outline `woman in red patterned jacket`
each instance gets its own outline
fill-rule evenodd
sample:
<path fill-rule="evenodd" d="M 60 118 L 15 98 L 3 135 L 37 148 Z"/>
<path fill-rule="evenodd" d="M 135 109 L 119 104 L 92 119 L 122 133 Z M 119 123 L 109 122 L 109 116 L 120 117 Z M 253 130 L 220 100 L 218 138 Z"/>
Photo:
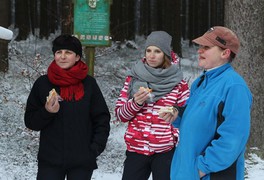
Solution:
<path fill-rule="evenodd" d="M 171 50 L 171 43 L 172 37 L 167 33 L 163 31 L 154 31 L 147 37 L 145 51 L 145 58 L 137 62 L 132 68 L 127 77 L 116 104 L 115 112 L 118 121 L 128 122 L 128 126 L 124 137 L 127 147 L 126 156 L 122 180 L 147 180 L 152 172 L 153 179 L 158 180 L 170 180 L 170 166 L 175 146 L 178 142 L 179 130 L 173 127 L 172 122 L 178 114 L 176 108 L 172 112 L 164 113 L 159 113 L 160 109 L 166 107 L 179 106 L 183 106 L 189 95 L 189 90 L 187 82 L 183 80 L 183 76 L 177 64 L 179 60 Z"/>

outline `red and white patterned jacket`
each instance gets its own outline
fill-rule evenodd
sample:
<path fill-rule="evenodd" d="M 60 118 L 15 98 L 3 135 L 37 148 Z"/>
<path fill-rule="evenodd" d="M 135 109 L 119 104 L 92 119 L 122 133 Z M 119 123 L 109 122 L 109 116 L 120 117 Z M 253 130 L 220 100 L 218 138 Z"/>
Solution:
<path fill-rule="evenodd" d="M 178 141 L 179 135 L 179 130 L 173 127 L 173 125 L 165 121 L 159 117 L 158 110 L 163 106 L 171 106 L 175 105 L 182 106 L 184 105 L 189 96 L 189 88 L 187 82 L 183 80 L 169 93 L 157 101 L 153 103 L 146 103 L 142 106 L 138 106 L 133 100 L 134 99 L 129 99 L 128 90 L 129 84 L 132 78 L 129 75 L 126 79 L 124 86 L 116 103 L 115 114 L 116 112 L 117 121 L 128 122 L 128 126 L 124 137 L 127 147 L 128 151 L 146 155 L 151 155 L 155 153 L 159 153 L 166 152 L 174 148 Z"/>

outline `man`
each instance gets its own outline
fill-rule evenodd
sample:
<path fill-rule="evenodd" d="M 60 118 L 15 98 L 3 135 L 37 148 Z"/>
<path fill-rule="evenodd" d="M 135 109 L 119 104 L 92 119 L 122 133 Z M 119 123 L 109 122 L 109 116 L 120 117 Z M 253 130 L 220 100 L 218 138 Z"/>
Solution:
<path fill-rule="evenodd" d="M 186 104 L 183 114 L 179 113 L 180 118 L 175 121 L 175 126 L 180 128 L 180 141 L 174 154 L 171 169 L 171 180 L 194 180 L 199 179 L 206 180 L 218 178 L 218 179 L 229 180 L 233 179 L 240 180 L 244 179 L 244 154 L 247 142 L 250 132 L 250 112 L 252 101 L 252 95 L 244 79 L 232 68 L 231 63 L 237 54 L 239 49 L 239 41 L 236 35 L 229 29 L 225 27 L 217 26 L 212 28 L 202 36 L 192 41 L 200 46 L 198 50 L 199 57 L 199 61 L 198 65 L 204 69 L 204 73 L 194 81 L 191 87 L 191 94 L 189 99 Z"/>

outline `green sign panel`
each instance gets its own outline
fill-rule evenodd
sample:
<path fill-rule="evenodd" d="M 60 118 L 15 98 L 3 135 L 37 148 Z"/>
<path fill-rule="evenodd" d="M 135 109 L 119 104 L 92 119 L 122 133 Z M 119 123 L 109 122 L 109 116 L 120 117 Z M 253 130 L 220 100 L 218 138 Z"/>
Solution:
<path fill-rule="evenodd" d="M 75 0 L 74 7 L 74 35 L 81 41 L 83 45 L 90 46 L 110 46 L 111 39 L 110 36 L 109 24 L 110 18 L 110 0 Z"/>

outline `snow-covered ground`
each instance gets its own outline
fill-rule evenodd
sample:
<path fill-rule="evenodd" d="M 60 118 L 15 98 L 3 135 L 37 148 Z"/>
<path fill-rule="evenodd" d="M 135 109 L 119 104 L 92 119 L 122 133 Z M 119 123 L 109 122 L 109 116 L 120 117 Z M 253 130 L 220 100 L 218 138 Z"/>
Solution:
<path fill-rule="evenodd" d="M 55 36 L 51 36 L 49 40 L 40 40 L 32 36 L 25 41 L 18 42 L 12 41 L 9 44 L 9 52 L 10 56 L 9 63 L 9 71 L 6 73 L 0 73 L 0 159 L 0 180 L 32 180 L 36 179 L 37 166 L 36 159 L 38 147 L 39 133 L 26 129 L 24 125 L 24 114 L 25 104 L 32 85 L 37 77 L 45 72 L 52 59 L 51 41 Z M 126 124 L 118 124 L 114 123 L 115 119 L 113 112 L 116 100 L 123 84 L 126 72 L 134 61 L 142 57 L 143 51 L 144 38 L 139 37 L 136 42 L 128 41 L 122 44 L 114 43 L 111 47 L 105 48 L 96 48 L 96 57 L 94 74 L 100 87 L 103 92 L 112 115 L 111 131 L 106 150 L 98 157 L 98 164 L 99 168 L 95 170 L 92 179 L 97 180 L 120 180 L 125 156 L 125 146 L 123 138 L 126 126 Z M 183 57 L 181 61 L 181 66 L 185 77 L 191 85 L 194 78 L 199 74 L 201 70 L 197 68 L 196 55 L 195 48 L 189 48 L 184 42 L 183 47 Z M 246 163 L 246 179 L 251 180 L 259 180 L 264 178 L 264 161 L 257 156 L 256 153 L 249 153 Z M 255 148 L 253 152 L 259 151 Z"/>

